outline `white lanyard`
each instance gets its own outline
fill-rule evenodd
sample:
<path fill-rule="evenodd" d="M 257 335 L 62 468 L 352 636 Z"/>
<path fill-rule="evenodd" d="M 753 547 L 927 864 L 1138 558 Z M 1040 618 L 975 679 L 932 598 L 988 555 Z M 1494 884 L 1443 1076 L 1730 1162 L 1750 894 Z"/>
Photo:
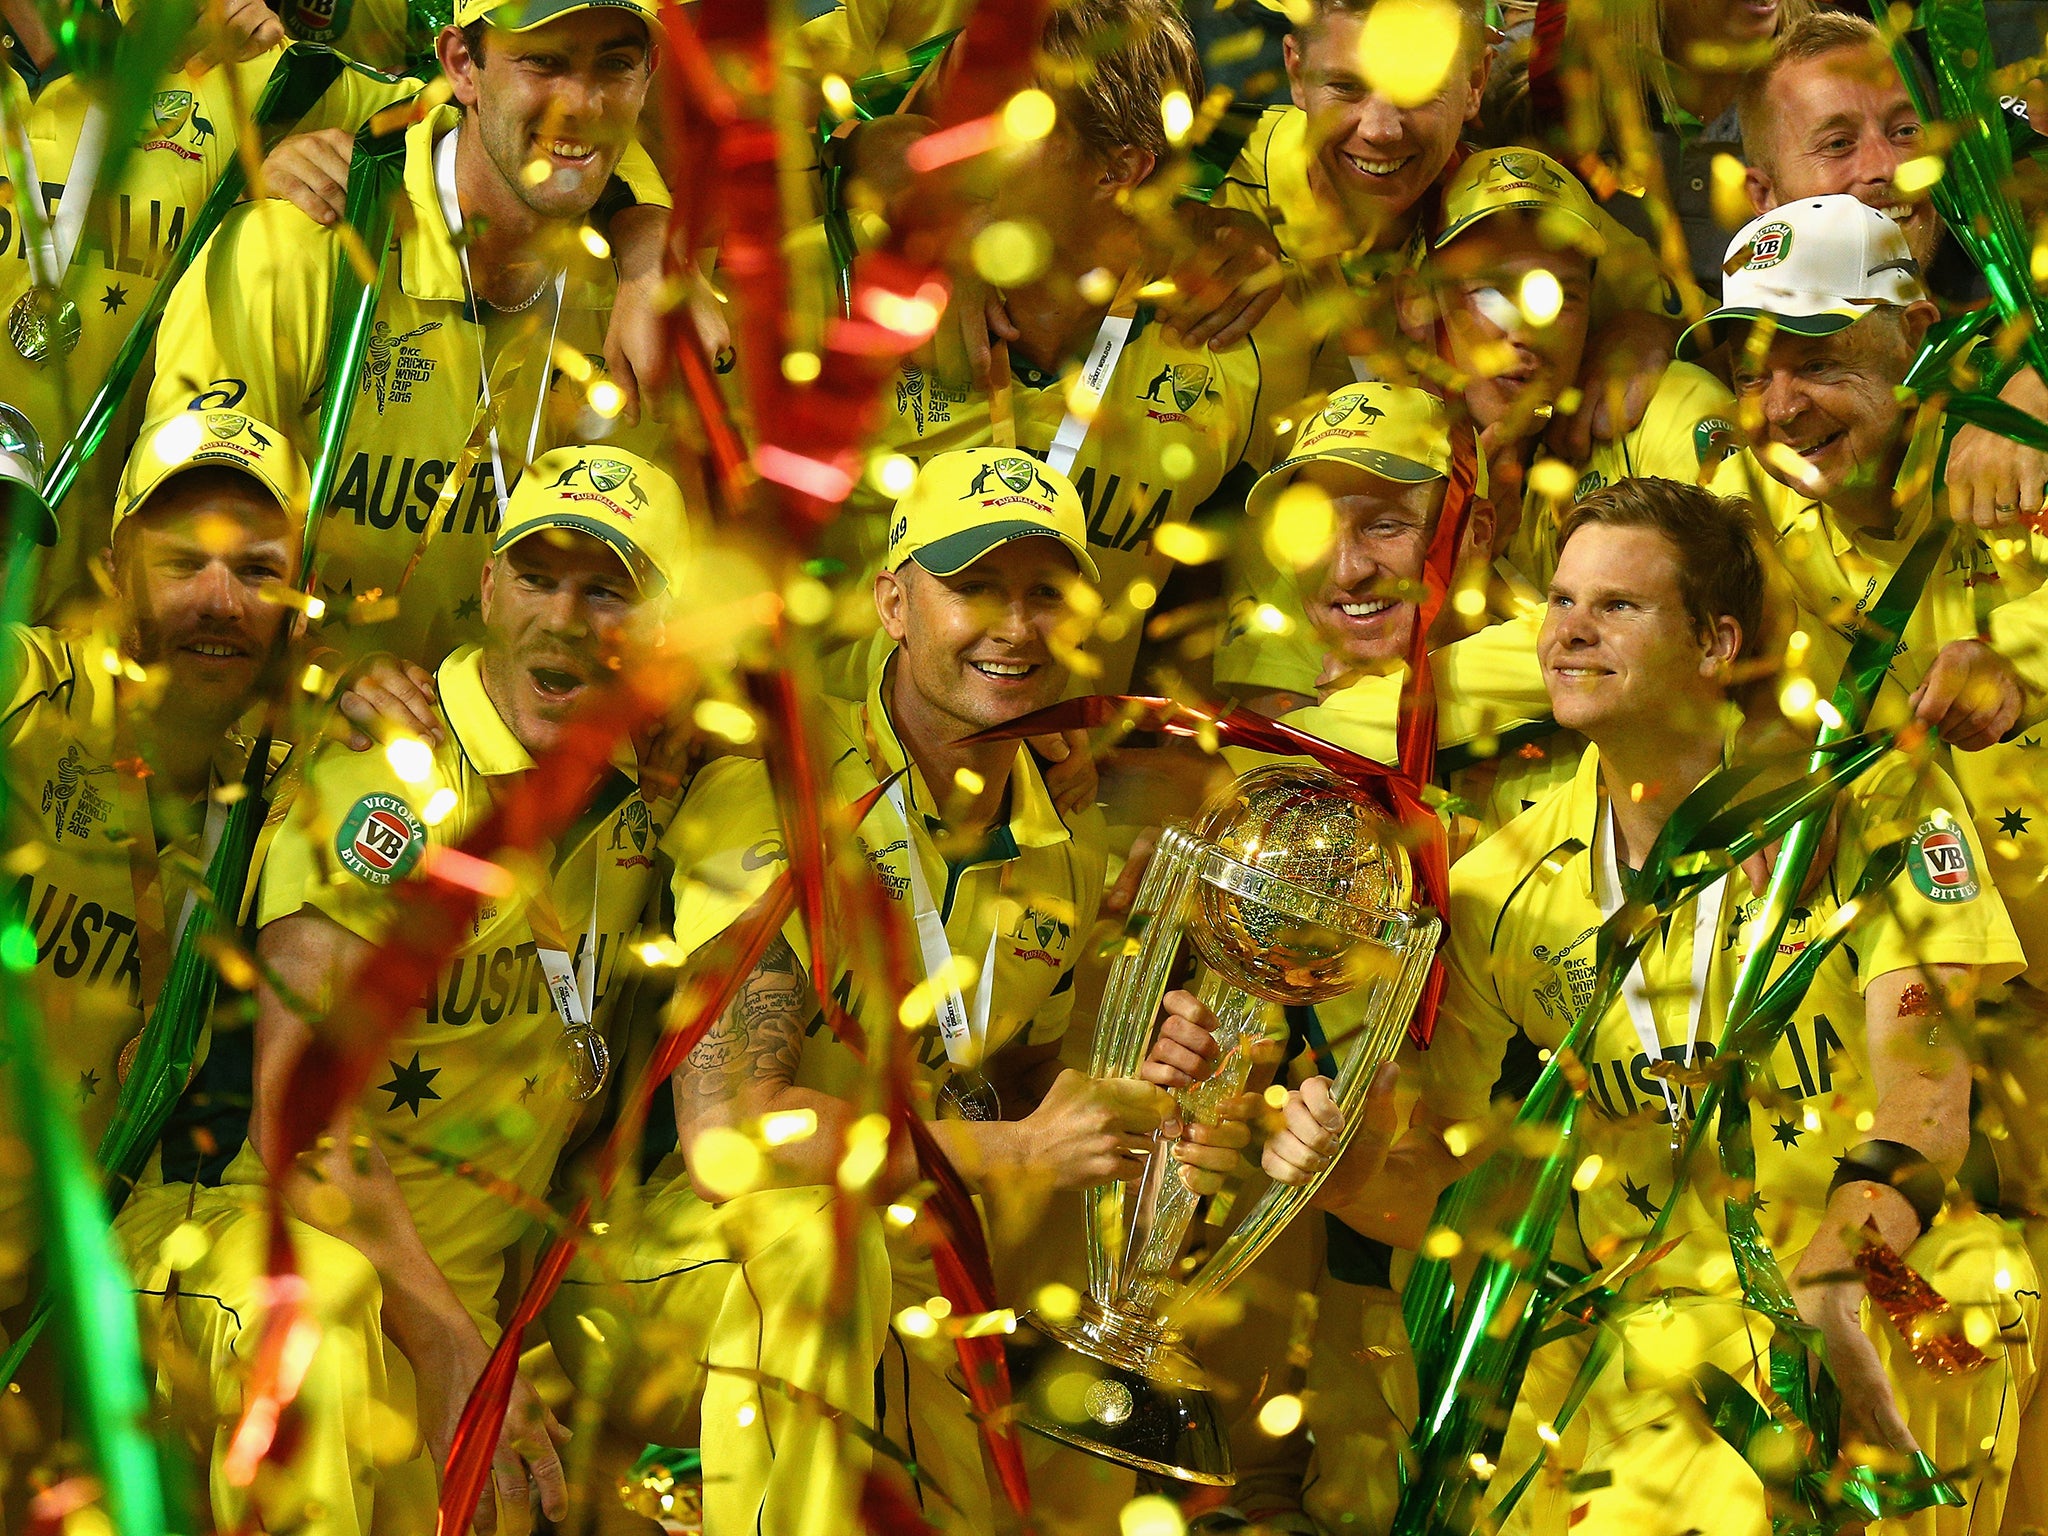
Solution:
<path fill-rule="evenodd" d="M 1355 354 L 1348 354 L 1348 360 L 1353 373 L 1355 383 L 1378 382 L 1378 376 L 1372 369 L 1365 357 Z"/>
<path fill-rule="evenodd" d="M 1114 307 L 1101 323 L 1070 397 L 1070 402 L 1045 461 L 1062 475 L 1068 475 L 1086 438 L 1092 418 L 1106 392 L 1133 326 L 1133 315 L 1119 314 Z"/>
<path fill-rule="evenodd" d="M 484 303 L 476 295 L 466 248 L 460 239 L 464 224 L 456 187 L 456 149 L 459 127 L 446 134 L 435 151 L 435 179 L 440 206 L 452 240 L 456 242 L 467 294 L 477 323 L 480 386 L 486 412 L 491 406 L 490 371 L 484 348 L 484 325 L 478 308 Z M 566 267 L 555 274 L 553 315 L 524 460 L 529 464 L 535 459 L 566 289 Z M 494 488 L 501 519 L 506 511 L 511 489 L 505 470 L 495 424 L 488 435 L 495 474 Z"/>
<path fill-rule="evenodd" d="M 573 1030 L 589 1027 L 594 1013 L 599 905 L 599 886 L 594 859 L 590 920 L 580 955 L 572 961 L 545 874 L 539 881 L 530 905 L 529 925 L 536 941 L 536 952 L 548 980 L 549 990 L 566 1027 Z"/>
<path fill-rule="evenodd" d="M 955 1069 L 978 1068 L 985 1049 L 1000 922 L 992 923 L 987 954 L 978 977 L 974 1013 L 968 1013 L 954 974 L 954 957 L 943 921 L 934 904 L 922 867 L 903 779 L 899 778 L 890 788 L 889 799 L 904 823 L 910 895 L 927 988 L 933 993 L 935 1017 L 949 1061 Z"/>
<path fill-rule="evenodd" d="M 1695 897 L 1691 986 L 1683 1061 L 1689 1069 L 1696 1055 L 1709 970 L 1718 945 L 1719 931 L 1729 877 L 1725 874 Z M 1651 1065 L 1663 1060 L 1663 1044 L 1657 1026 L 1639 954 L 1624 983 L 1623 997 L 1636 1034 Z M 1624 898 L 1617 860 L 1613 808 L 1607 805 L 1596 835 L 1596 868 L 1600 876 L 1597 894 L 1603 917 L 1612 917 Z M 1658 1077 L 1675 1135 L 1686 1119 L 1683 1090 L 1666 1077 Z"/>
<path fill-rule="evenodd" d="M 29 201 L 36 211 L 40 234 L 25 253 L 36 285 L 52 292 L 60 291 L 80 243 L 80 235 L 93 198 L 108 136 L 109 114 L 97 98 L 90 103 L 83 120 L 58 213 L 53 220 L 49 214 L 42 180 L 25 119 L 15 124 L 15 149 L 21 157 Z"/>

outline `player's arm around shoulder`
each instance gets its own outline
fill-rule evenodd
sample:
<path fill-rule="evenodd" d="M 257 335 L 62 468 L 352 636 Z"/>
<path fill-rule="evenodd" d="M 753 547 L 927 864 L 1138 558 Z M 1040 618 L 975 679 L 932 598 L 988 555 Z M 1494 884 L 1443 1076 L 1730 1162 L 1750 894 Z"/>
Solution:
<path fill-rule="evenodd" d="M 158 369 L 148 399 L 152 419 L 188 409 L 232 409 L 285 429 L 295 428 L 321 381 L 334 274 L 343 257 L 340 237 L 285 200 L 267 199 L 233 208 L 171 294 L 157 342 Z"/>

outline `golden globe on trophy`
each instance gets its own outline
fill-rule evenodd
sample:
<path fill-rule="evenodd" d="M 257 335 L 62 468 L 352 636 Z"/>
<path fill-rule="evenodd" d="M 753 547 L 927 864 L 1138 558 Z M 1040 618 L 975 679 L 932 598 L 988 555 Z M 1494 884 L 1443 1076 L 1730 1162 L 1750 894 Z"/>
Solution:
<path fill-rule="evenodd" d="M 1150 1050 L 1162 1000 L 1191 944 L 1199 975 L 1191 988 L 1216 1016 L 1219 1055 L 1208 1079 L 1177 1094 L 1183 1123 L 1213 1123 L 1223 1102 L 1244 1091 L 1271 1004 L 1311 1004 L 1350 994 L 1362 1022 L 1346 1048 L 1333 1089 L 1350 1135 L 1377 1069 L 1395 1053 L 1423 987 L 1440 932 L 1439 917 L 1420 902 L 1410 858 L 1390 818 L 1366 791 L 1318 768 L 1278 763 L 1243 774 L 1205 809 L 1197 828 L 1173 827 L 1163 834 L 1133 906 L 1131 943 L 1110 968 L 1090 1064 L 1096 1078 L 1133 1077 Z M 1185 1341 L 1187 1319 L 1234 1284 L 1313 1195 L 1317 1185 L 1270 1185 L 1201 1264 L 1182 1260 L 1202 1198 L 1186 1187 L 1162 1135 L 1140 1183 L 1087 1190 L 1088 1291 L 1071 1320 L 1026 1314 L 1008 1350 L 1023 1423 L 1044 1435 L 1123 1464 L 1186 1481 L 1224 1485 L 1235 1481 L 1224 1426 Z"/>

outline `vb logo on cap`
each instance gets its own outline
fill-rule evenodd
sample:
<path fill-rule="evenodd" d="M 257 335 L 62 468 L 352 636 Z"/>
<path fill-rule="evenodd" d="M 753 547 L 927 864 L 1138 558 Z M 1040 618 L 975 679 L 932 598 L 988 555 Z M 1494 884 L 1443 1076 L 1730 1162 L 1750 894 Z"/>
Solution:
<path fill-rule="evenodd" d="M 910 559 L 933 575 L 950 577 L 998 546 L 1024 537 L 1051 537 L 1065 545 L 1088 580 L 1099 581 L 1099 572 L 1087 546 L 1087 522 L 1080 498 L 1066 477 L 1038 460 L 1015 449 L 982 448 L 939 454 L 926 462 L 898 504 L 891 520 L 886 566 L 893 571 Z"/>
<path fill-rule="evenodd" d="M 1750 245 L 1750 255 L 1744 270 L 1760 270 L 1778 265 L 1789 256 L 1794 233 L 1790 225 L 1779 221 L 1764 225 L 1753 238 Z"/>

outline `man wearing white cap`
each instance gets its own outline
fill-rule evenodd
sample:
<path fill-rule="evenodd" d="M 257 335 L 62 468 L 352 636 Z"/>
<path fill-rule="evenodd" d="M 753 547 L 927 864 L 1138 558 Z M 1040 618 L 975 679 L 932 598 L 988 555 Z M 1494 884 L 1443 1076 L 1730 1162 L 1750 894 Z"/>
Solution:
<path fill-rule="evenodd" d="M 1932 271 L 1945 228 L 1926 190 L 1904 191 L 1897 180 L 1902 166 L 1929 155 L 1932 146 L 1895 65 L 1885 35 L 1866 17 L 1820 8 L 1781 28 L 1767 63 L 1748 73 L 1739 102 L 1748 199 L 1758 214 L 1806 198 L 1845 192 L 1899 219 L 1914 257 Z M 2042 507 L 2048 455 L 1981 428 L 1967 425 L 1960 430 L 1937 500 L 1956 521 L 1982 528 L 2004 526 Z M 2021 368 L 2000 391 L 2002 400 L 2037 417 L 2048 415 L 2048 390 L 2032 368 Z M 2026 110 L 2008 97 L 2007 109 Z"/>
<path fill-rule="evenodd" d="M 388 1047 L 388 1064 L 288 1183 L 294 1247 L 321 1338 L 298 1394 L 292 1447 L 248 1481 L 225 1467 L 243 1374 L 265 1310 L 267 1159 L 276 1156 L 280 1094 L 329 999 L 351 984 L 390 922 L 392 891 L 432 849 L 456 846 L 582 711 L 618 685 L 615 666 L 643 636 L 686 561 L 690 541 L 680 489 L 661 469 L 619 450 L 558 449 L 536 461 L 515 492 L 480 588 L 485 641 L 449 656 L 435 676 L 440 742 L 412 751 L 354 753 L 337 741 L 316 754 L 264 857 L 255 915 L 266 976 L 242 1082 L 200 1083 L 212 1101 L 249 1103 L 247 1123 L 196 1148 L 175 1122 L 162 1147 L 162 1184 L 147 1178 L 117 1224 L 146 1294 L 157 1294 L 167 1380 L 211 1382 L 208 1394 L 172 1390 L 169 1414 L 210 1462 L 214 1522 L 347 1536 L 372 1530 L 431 1531 L 436 1483 L 458 1416 L 499 1331 L 496 1301 L 508 1251 L 526 1235 L 567 1139 L 607 1076 L 609 1012 L 654 879 L 654 852 L 674 809 L 673 796 L 648 796 L 631 749 L 623 749 L 551 859 L 517 894 L 487 898 L 460 947 Z M 477 1529 L 492 1531 L 501 1505 L 524 1514 L 530 1476 L 550 1517 L 567 1512 L 555 1425 L 525 1382 L 516 1384 Z M 188 1221 L 206 1235 L 199 1252 L 166 1248 L 164 1237 Z M 491 1178 L 451 1169 L 452 1147 Z"/>
<path fill-rule="evenodd" d="M 1742 421 L 1756 455 L 1724 464 L 1714 488 L 1755 502 L 1790 580 L 1810 644 L 1792 664 L 1809 672 L 1821 698 L 1830 694 L 1858 622 L 1916 543 L 1925 537 L 1945 540 L 1890 669 L 1918 722 L 1939 732 L 2030 958 L 2035 986 L 2048 977 L 2047 807 L 2039 728 L 2048 716 L 2048 540 L 2025 528 L 1987 538 L 1936 519 L 1941 435 L 1931 421 L 1915 432 L 1913 414 L 1896 393 L 1936 311 L 1896 221 L 1847 195 L 1788 203 L 1749 223 L 1730 244 L 1723 304 L 1686 333 L 1681 356 L 1727 346 Z"/>

